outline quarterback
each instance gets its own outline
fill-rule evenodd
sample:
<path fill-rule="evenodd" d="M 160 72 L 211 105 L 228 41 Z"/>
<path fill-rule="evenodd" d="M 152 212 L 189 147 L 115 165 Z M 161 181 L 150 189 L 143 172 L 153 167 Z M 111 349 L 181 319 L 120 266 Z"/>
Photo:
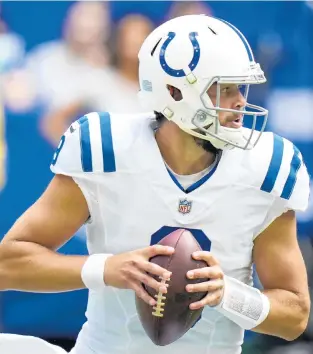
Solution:
<path fill-rule="evenodd" d="M 123 115 L 112 112 L 92 112 L 74 122 L 64 134 L 52 160 L 51 170 L 56 174 L 43 194 L 17 221 L 0 244 L 0 290 L 16 290 L 38 292 L 59 292 L 89 288 L 89 297 L 86 315 L 87 319 L 70 354 L 157 354 L 161 353 L 240 354 L 245 330 L 250 330 L 292 341 L 306 329 L 310 307 L 306 270 L 297 242 L 295 211 L 306 209 L 309 195 L 309 177 L 300 152 L 291 142 L 270 132 L 264 132 L 268 112 L 264 108 L 248 103 L 249 86 L 266 82 L 264 73 L 256 62 L 247 40 L 239 30 L 225 21 L 202 15 L 188 15 L 170 20 L 154 30 L 144 42 L 139 53 L 140 98 L 147 109 L 147 114 Z M 181 338 L 169 346 L 156 347 L 145 334 L 136 313 L 134 292 L 152 306 L 156 303 L 145 290 L 142 283 L 165 293 L 168 289 L 148 273 L 167 278 L 171 275 L 166 270 L 148 261 L 153 255 L 171 255 L 173 248 L 156 245 L 160 239 L 177 228 L 184 228 L 191 231 L 203 248 L 192 257 L 206 261 L 208 267 L 188 272 L 188 278 L 206 278 L 211 280 L 186 287 L 188 292 L 207 291 L 207 296 L 199 302 L 190 305 L 191 309 L 204 307 L 201 320 Z M 33 353 L 38 354 L 61 353 L 63 349 L 49 345 L 39 338 L 8 335 L 1 335 L 0 351 L 7 354 Z M 85 222 L 89 256 L 71 256 L 58 254 L 56 250 L 70 238 Z M 253 287 L 252 274 L 253 264 L 262 285 L 262 291 Z"/>

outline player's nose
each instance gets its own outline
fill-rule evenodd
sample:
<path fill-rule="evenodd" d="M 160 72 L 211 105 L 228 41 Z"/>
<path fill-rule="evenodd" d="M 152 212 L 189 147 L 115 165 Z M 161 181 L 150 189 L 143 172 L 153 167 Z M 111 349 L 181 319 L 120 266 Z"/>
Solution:
<path fill-rule="evenodd" d="M 236 97 L 234 98 L 234 102 L 233 109 L 235 109 L 239 110 L 245 107 L 247 102 L 246 99 L 240 90 L 238 89 Z"/>

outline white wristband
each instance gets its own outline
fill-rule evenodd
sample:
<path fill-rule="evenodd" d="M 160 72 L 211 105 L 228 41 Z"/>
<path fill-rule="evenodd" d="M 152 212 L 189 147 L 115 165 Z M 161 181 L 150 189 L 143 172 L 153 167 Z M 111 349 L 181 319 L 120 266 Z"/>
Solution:
<path fill-rule="evenodd" d="M 81 278 L 84 284 L 88 289 L 96 291 L 102 290 L 106 285 L 104 281 L 104 274 L 105 264 L 108 257 L 113 256 L 110 254 L 93 254 L 88 257 L 87 260 L 83 266 L 81 273 Z"/>
<path fill-rule="evenodd" d="M 268 315 L 270 310 L 270 302 L 267 296 L 262 293 L 256 288 L 250 286 L 232 277 L 224 276 L 224 293 L 223 298 L 220 304 L 214 308 L 228 318 L 244 329 L 249 330 L 256 327 L 264 321 Z"/>

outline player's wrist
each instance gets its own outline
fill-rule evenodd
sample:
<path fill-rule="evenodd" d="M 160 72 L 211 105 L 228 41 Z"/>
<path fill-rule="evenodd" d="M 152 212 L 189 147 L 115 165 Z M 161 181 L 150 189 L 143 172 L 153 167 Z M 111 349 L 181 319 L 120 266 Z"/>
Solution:
<path fill-rule="evenodd" d="M 249 330 L 256 327 L 264 321 L 268 315 L 270 310 L 270 302 L 267 296 L 265 295 L 258 289 L 248 285 L 234 278 L 224 275 L 224 293 L 221 302 L 213 308 L 215 309 L 244 329 Z"/>
<path fill-rule="evenodd" d="M 113 254 L 91 254 L 87 259 L 82 268 L 81 273 L 81 278 L 83 282 L 87 289 L 97 291 L 101 290 L 107 286 L 104 280 L 105 265 L 107 260 Z"/>

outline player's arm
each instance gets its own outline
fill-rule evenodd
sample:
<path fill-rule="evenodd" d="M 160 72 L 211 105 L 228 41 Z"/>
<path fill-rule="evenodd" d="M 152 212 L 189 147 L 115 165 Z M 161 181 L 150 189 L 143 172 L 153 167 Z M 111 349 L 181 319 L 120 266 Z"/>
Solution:
<path fill-rule="evenodd" d="M 86 256 L 74 256 L 58 254 L 54 251 L 66 242 L 89 217 L 89 210 L 85 199 L 79 188 L 70 176 L 56 175 L 44 193 L 38 201 L 19 218 L 0 244 L 0 290 L 17 290 L 37 292 L 61 292 L 85 288 L 86 286 L 82 279 L 82 269 L 91 257 Z M 151 298 L 141 285 L 143 283 L 159 291 L 166 292 L 166 288 L 159 282 L 147 275 L 147 272 L 160 276 L 169 277 L 170 273 L 164 269 L 147 261 L 152 257 L 158 255 L 171 255 L 174 249 L 157 245 L 146 248 L 122 254 L 112 256 L 107 259 L 107 264 L 97 261 L 97 268 L 93 269 L 95 273 L 99 274 L 101 283 L 116 287 L 133 289 L 139 297 L 151 305 L 155 305 L 155 299 Z"/>
<path fill-rule="evenodd" d="M 16 222 L 0 244 L 0 290 L 18 290 L 40 292 L 56 292 L 67 291 L 87 287 L 95 291 L 100 290 L 107 285 L 119 288 L 133 289 L 139 297 L 148 303 L 155 305 L 155 300 L 145 290 L 142 283 L 159 291 L 166 292 L 166 287 L 147 273 L 168 278 L 171 274 L 163 268 L 148 261 L 152 257 L 158 255 L 169 255 L 174 252 L 174 248 L 156 245 L 118 255 L 98 254 L 93 254 L 89 256 L 72 256 L 59 254 L 54 251 L 67 241 L 88 218 L 91 213 L 88 202 L 91 197 L 86 183 L 86 179 L 92 184 L 83 167 L 83 162 L 90 162 L 89 156 L 83 148 L 90 145 L 89 124 L 90 115 L 86 115 L 82 120 L 73 124 L 63 136 L 53 158 L 51 169 L 56 175 L 41 198 Z M 92 119 L 100 119 L 100 116 L 95 113 Z M 84 127 L 83 133 L 80 126 Z M 103 151 L 100 144 L 99 149 Z"/>
<path fill-rule="evenodd" d="M 266 319 L 258 326 L 252 331 L 281 337 L 287 340 L 293 340 L 303 333 L 307 325 L 309 315 L 310 303 L 306 268 L 297 242 L 296 219 L 294 211 L 288 211 L 279 217 L 255 239 L 253 257 L 257 273 L 264 288 L 263 293 L 269 298 L 270 304 L 270 310 Z"/>
<path fill-rule="evenodd" d="M 207 305 L 214 308 L 241 327 L 261 333 L 280 337 L 286 340 L 293 340 L 303 333 L 307 325 L 310 307 L 310 302 L 306 271 L 302 256 L 297 241 L 295 212 L 290 210 L 273 221 L 255 240 L 253 258 L 260 280 L 264 288 L 263 292 L 236 279 L 225 275 L 218 262 L 211 252 L 201 251 L 192 255 L 196 259 L 202 259 L 208 263 L 208 267 L 197 269 L 187 273 L 188 278 L 207 278 L 211 280 L 193 285 L 187 285 L 186 290 L 191 292 L 208 291 L 207 295 L 202 299 L 190 305 L 190 309 L 198 309 Z"/>
<path fill-rule="evenodd" d="M 67 256 L 56 253 L 55 250 L 68 241 L 81 225 L 87 220 L 89 213 L 85 199 L 76 183 L 69 177 L 61 175 L 56 175 L 46 190 L 36 203 L 29 208 L 14 224 L 0 244 L 0 290 L 12 289 L 39 292 L 58 292 L 84 288 L 80 273 L 83 265 L 86 260 L 86 256 Z"/>
<path fill-rule="evenodd" d="M 272 170 L 278 167 L 277 174 L 281 170 L 280 180 L 265 192 L 272 192 L 273 200 L 261 226 L 256 229 L 254 242 L 253 259 L 261 281 L 265 290 L 263 292 L 235 278 L 225 275 L 213 253 L 202 251 L 192 256 L 196 259 L 201 259 L 207 262 L 208 266 L 191 272 L 192 276 L 187 273 L 188 278 L 206 278 L 211 280 L 202 283 L 187 286 L 187 291 L 208 291 L 207 295 L 201 300 L 190 305 L 190 309 L 197 309 L 207 305 L 214 308 L 226 317 L 244 329 L 268 334 L 292 340 L 298 337 L 304 330 L 307 324 L 310 306 L 306 271 L 297 241 L 295 211 L 307 209 L 309 193 L 309 177 L 299 150 L 289 142 L 285 140 L 282 151 L 278 150 L 278 154 L 283 152 L 281 164 L 274 164 Z"/>

